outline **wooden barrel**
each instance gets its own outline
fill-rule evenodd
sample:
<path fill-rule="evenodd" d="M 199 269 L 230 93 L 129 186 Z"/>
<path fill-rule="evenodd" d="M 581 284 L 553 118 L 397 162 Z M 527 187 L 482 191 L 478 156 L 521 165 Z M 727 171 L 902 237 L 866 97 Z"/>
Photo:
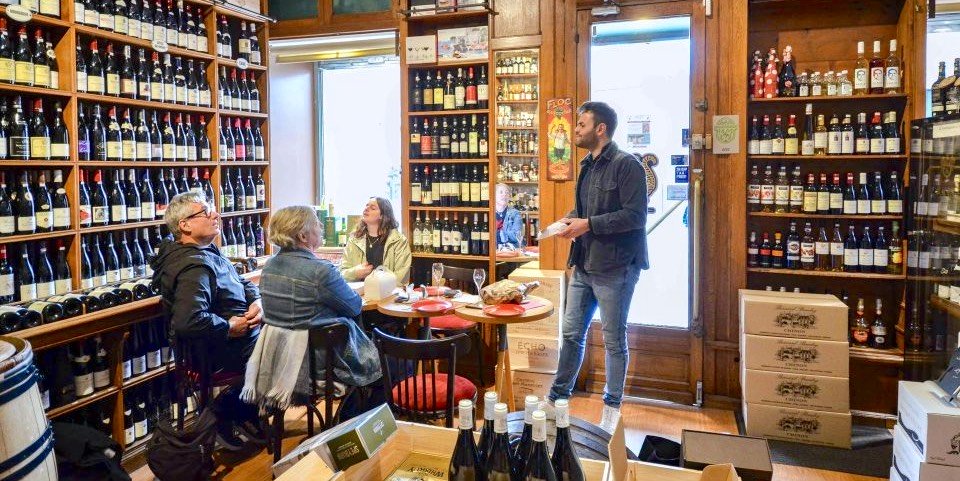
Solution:
<path fill-rule="evenodd" d="M 17 338 L 0 336 L 0 481 L 54 481 L 58 479 L 53 448 L 53 432 L 43 410 L 38 385 L 38 372 L 33 363 L 33 355 L 29 342 Z"/>

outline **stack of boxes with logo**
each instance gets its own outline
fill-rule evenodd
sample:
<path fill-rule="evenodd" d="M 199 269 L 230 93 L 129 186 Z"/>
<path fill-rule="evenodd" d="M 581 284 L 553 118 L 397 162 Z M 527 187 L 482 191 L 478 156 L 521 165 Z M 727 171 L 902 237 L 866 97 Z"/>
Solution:
<path fill-rule="evenodd" d="M 743 412 L 747 435 L 836 447 L 850 448 L 851 440 L 851 416 L 849 410 L 849 355 L 847 321 L 849 308 L 833 295 L 804 294 L 747 290 L 740 290 L 741 343 L 741 382 L 743 393 Z"/>
<path fill-rule="evenodd" d="M 551 387 L 557 370 L 560 344 L 560 323 L 562 319 L 566 287 L 565 271 L 556 270 L 545 270 L 521 267 L 515 270 L 509 275 L 509 279 L 518 282 L 540 281 L 540 286 L 531 294 L 551 301 L 554 306 L 554 313 L 543 320 L 525 323 L 508 324 L 509 354 L 512 371 L 514 400 L 516 405 L 523 406 L 525 396 L 532 395 L 542 398 L 547 395 Z"/>
<path fill-rule="evenodd" d="M 890 481 L 960 481 L 960 407 L 950 402 L 950 396 L 933 381 L 919 382 L 900 381 L 898 393 L 898 421 L 894 429 L 893 461 L 890 473 Z"/>

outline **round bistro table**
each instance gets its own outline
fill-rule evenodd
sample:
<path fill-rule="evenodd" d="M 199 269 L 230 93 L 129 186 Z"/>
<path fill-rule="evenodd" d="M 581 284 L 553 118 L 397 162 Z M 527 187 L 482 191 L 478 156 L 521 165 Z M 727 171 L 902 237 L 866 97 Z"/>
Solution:
<path fill-rule="evenodd" d="M 396 296 L 392 296 L 383 300 L 376 304 L 376 310 L 383 314 L 393 317 L 419 321 L 421 326 L 418 335 L 420 339 L 430 339 L 430 318 L 447 315 L 454 311 L 465 303 L 460 302 L 440 296 L 439 297 L 431 296 L 426 299 L 433 299 L 446 300 L 452 303 L 452 308 L 443 311 L 435 312 L 425 312 L 419 311 L 413 308 L 411 302 L 401 303 L 395 302 Z"/>
<path fill-rule="evenodd" d="M 531 322 L 541 320 L 553 314 L 554 306 L 552 302 L 540 297 L 530 295 L 520 305 L 526 307 L 525 312 L 517 316 L 492 316 L 487 314 L 480 308 L 469 305 L 464 305 L 455 309 L 454 313 L 461 318 L 479 323 L 495 325 L 498 339 L 497 346 L 497 357 L 495 389 L 501 401 L 506 403 L 510 411 L 516 411 L 515 406 L 512 385 L 512 377 L 508 347 L 507 325 L 511 324 Z"/>

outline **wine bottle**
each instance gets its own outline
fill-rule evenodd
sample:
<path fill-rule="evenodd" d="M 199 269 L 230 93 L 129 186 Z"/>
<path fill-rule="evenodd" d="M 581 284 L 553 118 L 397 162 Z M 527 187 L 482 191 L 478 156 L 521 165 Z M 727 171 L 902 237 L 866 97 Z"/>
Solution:
<path fill-rule="evenodd" d="M 524 425 L 520 440 L 512 453 L 515 467 L 522 467 L 528 456 L 532 441 L 533 423 L 533 412 L 539 408 L 539 401 L 537 397 L 532 395 L 525 396 Z"/>
<path fill-rule="evenodd" d="M 556 424 L 557 430 L 554 445 L 554 449 L 551 460 L 557 479 L 567 481 L 581 481 L 586 479 L 578 457 L 575 451 L 569 426 L 569 401 L 564 399 L 557 399 L 554 404 L 556 411 Z"/>
<path fill-rule="evenodd" d="M 21 261 L 17 271 L 18 275 L 19 297 L 19 301 L 30 301 L 37 298 L 37 287 L 33 268 L 29 256 L 30 253 L 27 245 L 21 245 Z"/>
<path fill-rule="evenodd" d="M 62 240 L 57 239 L 57 258 L 55 268 L 55 294 L 60 295 L 69 292 L 72 288 L 73 281 L 72 274 L 67 258 L 66 248 Z"/>
<path fill-rule="evenodd" d="M 486 465 L 487 456 L 490 450 L 494 436 L 494 409 L 498 399 L 498 394 L 494 391 L 489 391 L 484 394 L 484 422 L 478 447 L 478 451 L 481 465 Z"/>
<path fill-rule="evenodd" d="M 69 318 L 78 316 L 83 314 L 84 304 L 81 299 L 89 297 L 76 294 L 67 294 L 63 295 L 59 295 L 48 298 L 48 301 L 60 304 L 63 310 L 63 318 Z"/>
<path fill-rule="evenodd" d="M 90 122 L 91 126 L 89 133 L 91 158 L 89 160 L 102 161 L 106 161 L 108 157 L 107 136 L 106 129 L 102 121 L 102 115 L 101 106 L 98 104 L 93 107 L 94 111 Z"/>
<path fill-rule="evenodd" d="M 37 294 L 37 298 L 46 298 L 56 293 L 55 276 L 48 257 L 46 242 L 39 242 L 39 251 L 37 255 L 33 260 L 35 267 L 35 279 Z"/>
<path fill-rule="evenodd" d="M 34 84 L 34 72 L 33 59 L 31 49 L 27 35 L 27 30 L 25 25 L 21 25 L 18 33 L 19 37 L 13 53 L 15 66 L 15 70 L 14 75 L 16 84 L 31 86 Z"/>
<path fill-rule="evenodd" d="M 93 375 L 90 365 L 91 358 L 84 348 L 82 341 L 74 346 L 75 352 L 73 358 L 73 378 L 76 398 L 86 397 L 92 395 L 95 389 Z"/>
<path fill-rule="evenodd" d="M 92 214 L 91 221 L 92 225 L 97 226 L 107 225 L 110 221 L 110 208 L 102 182 L 102 171 L 98 169 L 94 171 L 94 181 L 90 188 L 90 202 Z"/>
<path fill-rule="evenodd" d="M 124 189 L 122 185 L 123 181 L 120 169 L 115 169 L 108 200 L 110 208 L 110 222 L 114 224 L 125 223 L 127 220 L 127 213 Z"/>
<path fill-rule="evenodd" d="M 131 329 L 130 335 L 132 336 L 131 347 L 131 357 L 132 375 L 135 376 L 142 374 L 146 371 L 146 356 L 145 343 L 142 337 L 140 327 L 135 325 Z"/>
<path fill-rule="evenodd" d="M 16 295 L 14 273 L 12 266 L 8 263 L 7 254 L 7 246 L 4 244 L 0 244 L 0 304 L 6 304 L 14 302 Z M 3 321 L 0 319 L 0 330 L 2 330 Z"/>
<path fill-rule="evenodd" d="M 18 307 L 5 305 L 0 305 L 0 333 L 7 334 L 20 330 L 23 326 L 23 318 L 21 314 L 27 310 Z"/>
<path fill-rule="evenodd" d="M 55 230 L 68 230 L 71 226 L 71 218 L 70 205 L 64 184 L 62 170 L 54 170 L 52 202 L 52 228 Z"/>
<path fill-rule="evenodd" d="M 92 347 L 91 352 L 93 356 L 91 367 L 94 389 L 98 390 L 106 388 L 111 384 L 109 362 L 107 355 L 107 351 L 100 336 L 97 336 L 92 339 Z"/>
<path fill-rule="evenodd" d="M 133 444 L 136 439 L 134 423 L 130 402 L 125 396 L 123 401 L 124 409 L 124 446 L 129 446 Z"/>
<path fill-rule="evenodd" d="M 36 232 L 36 226 L 35 207 L 32 190 L 29 185 L 27 172 L 21 173 L 21 184 L 16 202 L 15 210 L 17 229 L 17 234 L 31 234 Z"/>
<path fill-rule="evenodd" d="M 38 178 L 37 188 L 34 194 L 34 201 L 35 211 L 34 216 L 36 220 L 36 232 L 49 232 L 53 231 L 53 211 L 52 202 L 49 191 L 46 185 L 45 174 L 41 171 Z"/>
<path fill-rule="evenodd" d="M 547 451 L 546 438 L 546 417 L 544 412 L 540 410 L 536 410 L 532 415 L 533 421 L 533 426 L 532 443 L 530 447 L 530 452 L 524 461 L 523 468 L 519 479 L 523 481 L 555 481 L 558 479 L 551 463 L 550 457 Z"/>
<path fill-rule="evenodd" d="M 125 188 L 125 195 L 124 200 L 126 207 L 126 218 L 128 222 L 138 222 L 142 220 L 153 220 L 153 217 L 147 218 L 143 215 L 142 203 L 136 180 L 136 170 L 132 168 L 128 170 L 127 184 Z"/>
<path fill-rule="evenodd" d="M 484 480 L 484 474 L 479 459 L 474 437 L 473 404 L 472 400 L 461 400 L 458 405 L 459 421 L 459 432 L 451 459 L 448 472 L 448 481 L 467 481 Z"/>

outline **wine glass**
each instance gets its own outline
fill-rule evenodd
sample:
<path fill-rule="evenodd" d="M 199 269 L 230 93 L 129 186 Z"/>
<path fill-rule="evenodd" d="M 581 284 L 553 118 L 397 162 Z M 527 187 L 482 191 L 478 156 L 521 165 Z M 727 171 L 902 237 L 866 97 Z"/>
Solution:
<path fill-rule="evenodd" d="M 478 305 L 480 303 L 479 297 L 481 288 L 486 278 L 486 273 L 485 269 L 481 268 L 475 268 L 473 271 L 473 279 L 477 289 L 478 301 Z"/>
<path fill-rule="evenodd" d="M 440 282 L 443 276 L 444 269 L 444 265 L 441 263 L 432 263 L 432 274 L 433 286 L 440 287 Z"/>

